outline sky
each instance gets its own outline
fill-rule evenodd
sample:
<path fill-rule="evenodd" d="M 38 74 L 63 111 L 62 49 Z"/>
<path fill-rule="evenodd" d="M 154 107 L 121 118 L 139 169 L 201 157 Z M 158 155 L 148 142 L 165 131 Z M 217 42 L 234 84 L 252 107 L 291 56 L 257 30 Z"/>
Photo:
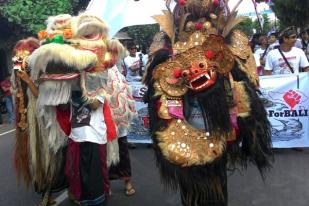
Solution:
<path fill-rule="evenodd" d="M 166 9 L 164 0 L 142 0 L 138 1 L 128 0 L 91 0 L 86 12 L 88 12 L 100 16 L 110 27 L 110 36 L 114 36 L 120 29 L 126 26 L 135 25 L 147 24 L 155 22 L 152 16 L 156 14 L 162 14 L 162 10 Z M 238 9 L 238 14 L 247 14 L 251 12 L 252 18 L 256 18 L 254 13 L 254 8 L 252 0 L 243 0 Z M 260 3 L 258 6 L 258 11 L 261 11 L 265 9 L 269 9 L 268 5 L 264 3 Z M 229 0 L 229 7 L 233 8 L 238 1 L 239 0 Z"/>
<path fill-rule="evenodd" d="M 241 14 L 245 14 L 250 12 L 254 12 L 254 3 L 253 5 L 252 0 L 243 0 L 241 4 L 239 5 L 238 9 L 238 13 Z M 269 9 L 269 6 L 265 3 L 260 3 L 256 5 L 258 6 L 257 7 L 258 11 L 267 10 Z M 238 1 L 239 0 L 230 0 L 229 3 L 229 7 L 232 8 L 233 8 Z"/>

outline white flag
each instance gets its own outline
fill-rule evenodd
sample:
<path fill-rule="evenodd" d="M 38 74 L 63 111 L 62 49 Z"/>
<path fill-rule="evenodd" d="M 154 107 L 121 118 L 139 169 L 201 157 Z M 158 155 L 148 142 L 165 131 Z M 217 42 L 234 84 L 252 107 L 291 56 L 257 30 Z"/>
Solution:
<path fill-rule="evenodd" d="M 152 17 L 155 15 L 162 14 L 162 10 L 165 10 L 166 8 L 165 0 L 141 0 L 137 1 L 131 0 L 91 0 L 85 12 L 96 15 L 102 18 L 108 25 L 110 29 L 109 35 L 112 37 L 122 28 L 128 26 L 137 25 L 152 24 L 156 23 Z"/>

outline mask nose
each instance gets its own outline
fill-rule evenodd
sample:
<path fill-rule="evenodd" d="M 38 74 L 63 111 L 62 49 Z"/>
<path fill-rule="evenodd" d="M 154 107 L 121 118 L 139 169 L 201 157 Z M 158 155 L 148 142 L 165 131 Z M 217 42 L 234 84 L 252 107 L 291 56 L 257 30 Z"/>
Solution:
<path fill-rule="evenodd" d="M 189 69 L 191 74 L 193 75 L 199 73 L 200 71 L 201 70 L 197 67 L 192 67 Z"/>
<path fill-rule="evenodd" d="M 204 63 L 197 63 L 193 64 L 189 70 L 190 70 L 190 73 L 194 75 L 195 74 L 199 74 L 197 73 L 201 72 L 201 70 L 205 68 L 205 67 Z"/>

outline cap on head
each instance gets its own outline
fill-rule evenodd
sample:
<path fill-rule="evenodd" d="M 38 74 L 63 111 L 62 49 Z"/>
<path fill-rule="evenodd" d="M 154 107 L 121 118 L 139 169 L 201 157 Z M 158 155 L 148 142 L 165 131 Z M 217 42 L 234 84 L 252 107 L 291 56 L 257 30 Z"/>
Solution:
<path fill-rule="evenodd" d="M 281 32 L 278 37 L 279 37 L 279 42 L 280 44 L 283 43 L 283 38 L 286 38 L 292 35 L 297 34 L 296 28 L 294 26 L 290 26 L 292 27 L 289 27 L 285 29 L 282 31 Z"/>
<path fill-rule="evenodd" d="M 279 34 L 279 38 L 288 37 L 294 34 L 297 34 L 296 28 L 294 26 L 290 26 L 292 27 L 289 27 L 285 29 Z"/>

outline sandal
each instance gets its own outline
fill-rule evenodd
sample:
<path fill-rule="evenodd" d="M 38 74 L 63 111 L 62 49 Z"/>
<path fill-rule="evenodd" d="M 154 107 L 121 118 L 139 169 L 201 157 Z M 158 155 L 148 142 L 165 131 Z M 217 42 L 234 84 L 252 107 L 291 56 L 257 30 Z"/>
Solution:
<path fill-rule="evenodd" d="M 56 202 L 55 198 L 54 198 L 51 196 L 49 196 L 48 201 L 48 205 L 52 205 L 56 204 Z"/>
<path fill-rule="evenodd" d="M 80 204 L 80 203 L 69 190 L 68 192 L 68 198 L 73 204 L 74 202 L 74 204 L 79 206 Z"/>
<path fill-rule="evenodd" d="M 133 187 L 134 186 L 129 186 L 131 187 L 126 188 L 125 194 L 128 196 L 130 196 L 134 195 L 136 191 L 135 190 Z"/>

